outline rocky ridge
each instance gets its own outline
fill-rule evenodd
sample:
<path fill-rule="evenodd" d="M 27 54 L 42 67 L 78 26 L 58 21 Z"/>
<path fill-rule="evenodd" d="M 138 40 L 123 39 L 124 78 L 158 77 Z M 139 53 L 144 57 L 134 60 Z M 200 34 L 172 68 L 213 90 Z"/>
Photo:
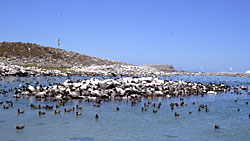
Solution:
<path fill-rule="evenodd" d="M 148 65 L 144 65 L 140 66 L 132 65 L 120 62 L 112 61 L 95 57 L 91 57 L 86 55 L 81 54 L 50 47 L 46 47 L 31 43 L 13 42 L 0 42 L 0 75 L 5 76 L 11 75 L 20 76 L 54 76 L 61 75 L 59 76 L 76 75 L 85 75 L 116 76 L 147 76 L 168 75 L 165 73 L 172 72 L 177 72 L 171 65 L 157 65 L 152 66 Z"/>

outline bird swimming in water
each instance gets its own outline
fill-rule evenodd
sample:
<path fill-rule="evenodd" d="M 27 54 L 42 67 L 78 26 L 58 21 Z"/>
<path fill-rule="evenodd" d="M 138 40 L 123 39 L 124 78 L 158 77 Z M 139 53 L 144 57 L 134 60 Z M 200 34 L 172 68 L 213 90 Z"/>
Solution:
<path fill-rule="evenodd" d="M 98 119 L 99 117 L 98 113 L 97 115 L 96 113 L 95 118 Z"/>
<path fill-rule="evenodd" d="M 153 110 L 153 113 L 157 113 L 158 111 L 157 110 Z"/>
<path fill-rule="evenodd" d="M 25 125 L 21 125 L 23 126 L 16 126 L 16 129 L 24 129 Z"/>
<path fill-rule="evenodd" d="M 43 112 L 39 111 L 39 115 L 45 115 L 46 112 Z"/>
<path fill-rule="evenodd" d="M 82 113 L 80 112 L 76 112 L 77 117 L 78 116 L 82 115 Z"/>
<path fill-rule="evenodd" d="M 77 105 L 76 104 L 76 109 L 82 109 L 82 107 L 81 107 Z"/>
<path fill-rule="evenodd" d="M 57 110 L 55 110 L 55 114 L 60 114 L 61 111 Z"/>
<path fill-rule="evenodd" d="M 18 114 L 23 114 L 24 113 L 24 109 L 22 112 L 19 108 L 18 110 Z"/>
<path fill-rule="evenodd" d="M 118 107 L 115 109 L 118 111 L 121 109 Z"/>

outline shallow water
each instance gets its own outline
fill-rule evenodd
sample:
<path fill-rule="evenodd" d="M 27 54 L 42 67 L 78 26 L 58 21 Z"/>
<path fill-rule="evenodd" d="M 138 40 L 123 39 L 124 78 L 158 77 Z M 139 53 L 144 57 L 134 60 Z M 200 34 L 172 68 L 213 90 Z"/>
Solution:
<path fill-rule="evenodd" d="M 77 116 L 73 113 L 62 113 L 58 115 L 54 115 L 54 110 L 47 110 L 41 109 L 47 114 L 39 116 L 38 111 L 30 108 L 30 103 L 46 105 L 44 104 L 56 105 L 57 102 L 37 101 L 33 98 L 22 98 L 17 100 L 12 98 L 12 94 L 6 95 L 0 95 L 0 101 L 3 101 L 12 99 L 14 106 L 9 109 L 2 109 L 3 105 L 0 105 L 0 140 L 8 141 L 17 141 L 28 140 L 33 141 L 54 140 L 77 141 L 122 140 L 144 140 L 148 141 L 155 140 L 219 140 L 249 140 L 250 132 L 250 120 L 248 116 L 250 112 L 250 105 L 245 104 L 246 101 L 250 102 L 250 95 L 243 91 L 243 95 L 224 93 L 216 95 L 196 96 L 185 97 L 184 102 L 189 105 L 185 107 L 178 107 L 171 111 L 169 104 L 172 102 L 180 102 L 179 98 L 165 98 L 153 99 L 152 103 L 163 102 L 160 110 L 156 113 L 152 113 L 153 108 L 151 105 L 146 112 L 140 112 L 144 102 L 149 101 L 146 99 L 132 108 L 130 103 L 114 101 L 103 103 L 100 108 L 92 107 L 93 103 L 89 103 L 82 101 L 77 101 L 66 103 L 64 107 L 57 109 L 62 110 L 65 108 L 71 108 L 78 103 L 84 109 L 78 110 L 84 114 L 81 116 Z M 198 81 L 205 83 L 212 82 L 222 82 L 233 86 L 242 85 L 249 86 L 250 78 L 229 77 L 195 76 L 176 76 L 174 77 L 161 78 L 164 79 Z M 44 85 L 48 85 L 48 78 L 50 82 L 64 82 L 68 77 L 27 77 L 23 78 L 11 77 L 4 77 L 0 82 L 0 89 L 7 89 L 17 87 L 22 83 L 26 83 L 38 81 Z M 205 110 L 198 112 L 198 104 L 206 104 L 211 112 L 205 112 Z M 16 125 L 24 125 L 26 127 L 22 130 L 15 130 Z M 17 109 L 25 110 L 25 113 L 18 116 Z M 214 130 L 214 124 L 220 125 L 220 129 Z M 82 79 L 85 77 L 72 77 L 73 80 Z M 174 116 L 175 112 L 181 113 L 179 117 Z M 97 112 L 100 117 L 97 121 L 95 118 Z M 116 106 L 120 106 L 120 110 L 116 111 Z M 16 79 L 20 79 L 24 82 L 17 82 Z M 239 102 L 233 102 L 236 97 Z M 236 111 L 240 107 L 240 112 Z M 192 114 L 187 113 L 192 110 Z M 192 105 L 193 100 L 196 104 Z"/>

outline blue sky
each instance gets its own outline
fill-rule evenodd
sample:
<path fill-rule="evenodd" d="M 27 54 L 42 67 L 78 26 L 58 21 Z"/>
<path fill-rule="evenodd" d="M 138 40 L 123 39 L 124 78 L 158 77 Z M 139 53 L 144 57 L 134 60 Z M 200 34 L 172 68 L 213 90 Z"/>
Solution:
<path fill-rule="evenodd" d="M 171 64 L 176 68 L 180 70 L 195 71 L 211 71 L 244 72 L 250 69 L 250 0 L 0 0 L 0 41 L 13 41 L 30 42 L 59 48 L 93 56 L 139 65 L 142 64 Z M 62 46 L 58 47 L 56 42 L 60 37 Z M 228 69 L 232 66 L 232 70 Z"/>

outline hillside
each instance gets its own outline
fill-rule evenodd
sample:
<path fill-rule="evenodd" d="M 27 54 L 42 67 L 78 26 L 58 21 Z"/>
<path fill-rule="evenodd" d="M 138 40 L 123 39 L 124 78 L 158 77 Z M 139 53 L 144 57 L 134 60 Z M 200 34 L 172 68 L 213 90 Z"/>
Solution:
<path fill-rule="evenodd" d="M 4 58 L 3 59 L 2 61 L 7 61 L 12 64 L 17 65 L 34 65 L 43 66 L 64 67 L 80 66 L 101 65 L 109 65 L 120 64 L 124 64 L 126 63 L 117 62 L 99 58 L 95 57 L 93 57 L 61 49 L 49 47 L 46 47 L 31 43 L 13 42 L 0 42 L 0 57 Z"/>
<path fill-rule="evenodd" d="M 168 72 L 176 72 L 173 66 L 169 65 L 142 65 L 140 66 L 132 65 L 120 62 L 112 61 L 95 57 L 93 57 L 61 49 L 49 47 L 42 46 L 35 44 L 31 43 L 13 42 L 0 42 L 0 75 L 15 75 L 19 76 L 32 75 L 69 75 L 91 75 L 114 76 L 143 76 L 164 75 Z"/>

